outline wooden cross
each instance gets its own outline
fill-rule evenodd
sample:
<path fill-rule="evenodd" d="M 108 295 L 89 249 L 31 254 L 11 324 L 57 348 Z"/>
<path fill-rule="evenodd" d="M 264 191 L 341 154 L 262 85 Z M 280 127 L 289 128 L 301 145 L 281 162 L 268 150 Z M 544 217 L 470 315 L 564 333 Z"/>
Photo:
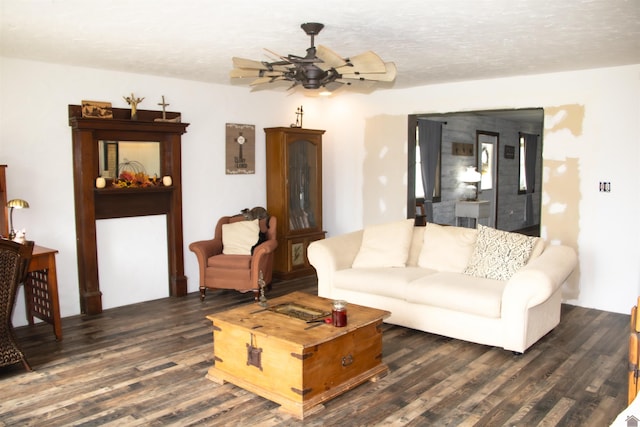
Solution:
<path fill-rule="evenodd" d="M 163 120 L 166 120 L 166 114 L 165 107 L 171 104 L 166 103 L 165 100 L 164 95 L 162 95 L 162 102 L 157 104 L 158 105 L 162 106 L 162 116 Z"/>
<path fill-rule="evenodd" d="M 303 120 L 303 107 L 301 106 L 297 109 L 296 114 L 296 127 L 298 127 L 302 128 L 303 126 L 302 122 Z"/>

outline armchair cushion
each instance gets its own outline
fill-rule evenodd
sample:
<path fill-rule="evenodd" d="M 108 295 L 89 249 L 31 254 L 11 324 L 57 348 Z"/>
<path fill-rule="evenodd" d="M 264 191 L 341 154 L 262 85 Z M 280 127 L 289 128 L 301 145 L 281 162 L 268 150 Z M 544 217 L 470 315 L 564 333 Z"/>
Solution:
<path fill-rule="evenodd" d="M 259 221 L 258 219 L 250 221 L 239 221 L 222 225 L 223 254 L 228 255 L 251 255 L 252 247 L 258 242 L 260 230 Z"/>
<path fill-rule="evenodd" d="M 215 256 L 211 257 L 207 260 L 207 267 L 211 267 L 219 269 L 236 270 L 236 269 L 245 270 L 249 270 L 251 266 L 252 257 L 247 255 L 229 255 L 223 257 L 219 256 Z"/>

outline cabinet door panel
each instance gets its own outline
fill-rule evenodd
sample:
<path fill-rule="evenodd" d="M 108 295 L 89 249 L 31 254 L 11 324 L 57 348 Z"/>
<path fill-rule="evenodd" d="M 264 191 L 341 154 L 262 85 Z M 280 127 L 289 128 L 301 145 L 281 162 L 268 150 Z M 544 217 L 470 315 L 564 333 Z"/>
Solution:
<path fill-rule="evenodd" d="M 290 231 L 313 229 L 318 229 L 318 221 L 321 215 L 319 211 L 320 199 L 318 192 L 319 182 L 318 157 L 318 145 L 303 139 L 290 142 L 288 152 L 288 212 L 289 216 L 288 221 Z"/>

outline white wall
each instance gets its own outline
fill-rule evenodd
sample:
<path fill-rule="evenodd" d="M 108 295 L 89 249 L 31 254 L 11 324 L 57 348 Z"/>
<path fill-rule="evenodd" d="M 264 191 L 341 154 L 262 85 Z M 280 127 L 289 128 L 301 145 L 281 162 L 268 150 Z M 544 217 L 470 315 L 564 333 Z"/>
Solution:
<path fill-rule="evenodd" d="M 242 208 L 266 205 L 263 127 L 288 126 L 294 122 L 296 108 L 301 104 L 300 97 L 266 91 L 250 93 L 246 87 L 231 87 L 134 74 L 64 66 L 0 57 L 0 164 L 7 164 L 8 198 L 25 198 L 31 207 L 14 213 L 15 227 L 26 228 L 28 237 L 40 245 L 58 249 L 57 267 L 62 317 L 78 314 L 80 310 L 77 272 L 71 140 L 67 109 L 69 104 L 80 104 L 82 99 L 110 101 L 114 107 L 129 108 L 122 96 L 132 93 L 145 98 L 139 109 L 160 110 L 161 95 L 171 104 L 167 111 L 179 111 L 190 125 L 182 139 L 184 240 L 185 273 L 188 278 L 188 291 L 195 292 L 198 288 L 198 273 L 196 259 L 188 249 L 189 242 L 212 237 L 217 219 L 221 216 L 240 212 Z M 225 126 L 226 122 L 256 124 L 256 173 L 252 175 L 225 175 Z M 110 240 L 140 268 L 158 269 L 156 252 L 140 250 L 156 241 L 141 236 L 134 220 L 122 219 L 119 234 L 107 232 L 99 234 L 99 249 L 105 253 Z M 151 274 L 147 284 L 136 276 L 128 286 L 135 291 L 105 295 L 105 308 L 137 302 L 146 288 L 149 299 L 159 298 L 158 287 L 168 294 L 168 283 L 159 285 Z M 102 281 L 113 277 L 115 287 L 127 286 L 117 274 L 100 271 L 101 291 L 108 292 L 110 284 Z M 25 324 L 23 299 L 20 294 L 14 315 L 14 325 Z M 157 233 L 166 233 L 160 220 Z M 113 268 L 120 269 L 117 257 L 111 257 L 116 264 Z"/>
<path fill-rule="evenodd" d="M 432 113 L 515 108 L 545 108 L 542 233 L 549 241 L 567 244 L 577 249 L 580 260 L 579 268 L 564 291 L 565 301 L 577 305 L 628 314 L 640 292 L 640 233 L 635 218 L 639 208 L 637 165 L 640 161 L 638 138 L 640 134 L 640 65 L 624 67 L 428 86 L 414 89 L 375 92 L 365 99 L 353 97 L 349 99 L 351 115 L 330 114 L 330 135 L 337 140 L 360 146 L 344 148 L 353 160 L 337 171 L 327 171 L 325 178 L 325 228 L 337 235 L 356 228 L 360 225 L 402 218 L 400 212 L 380 209 L 379 197 L 393 202 L 405 186 L 390 178 L 384 191 L 379 184 L 381 175 L 388 171 L 388 178 L 398 170 L 406 170 L 401 154 L 405 151 L 407 113 Z M 376 171 L 367 176 L 369 163 L 363 164 L 370 148 L 379 153 L 388 150 Z M 343 154 L 336 150 L 326 150 L 324 159 L 330 164 L 342 161 Z M 599 181 L 611 181 L 611 193 L 598 193 Z M 387 131 L 376 129 L 380 120 L 384 120 Z M 362 189 L 364 196 L 345 202 Z M 560 120 L 566 112 L 567 121 Z"/>
<path fill-rule="evenodd" d="M 183 121 L 191 123 L 182 139 L 185 269 L 190 293 L 198 289 L 197 261 L 187 247 L 190 242 L 211 237 L 216 220 L 222 215 L 239 212 L 243 208 L 266 204 L 263 127 L 287 126 L 295 121 L 295 108 L 304 104 L 304 127 L 324 129 L 324 229 L 332 236 L 370 224 L 404 217 L 406 206 L 406 115 L 413 113 L 439 113 L 487 109 L 551 107 L 575 104 L 585 106 L 580 135 L 573 135 L 564 128 L 545 131 L 545 159 L 562 162 L 569 157 L 579 160 L 579 201 L 575 240 L 550 226 L 557 224 L 554 212 L 563 217 L 564 196 L 551 192 L 545 203 L 552 208 L 541 219 L 550 239 L 566 241 L 577 248 L 581 259 L 578 290 L 568 301 L 573 304 L 627 313 L 640 292 L 638 232 L 633 214 L 638 210 L 636 167 L 640 156 L 637 142 L 640 131 L 640 66 L 430 86 L 415 89 L 379 91 L 369 95 L 343 94 L 324 99 L 314 99 L 288 93 L 267 91 L 251 92 L 245 87 L 224 86 L 150 76 L 47 64 L 0 57 L 0 163 L 7 164 L 8 196 L 27 199 L 32 207 L 14 214 L 16 225 L 27 229 L 27 237 L 42 245 L 58 249 L 57 263 L 62 316 L 79 314 L 71 145 L 71 134 L 67 118 L 67 104 L 77 104 L 84 99 L 110 101 L 114 107 L 128 108 L 121 95 L 130 94 L 147 97 L 138 108 L 157 110 L 162 94 L 170 104 L 167 110 L 183 112 Z M 224 175 L 224 137 L 225 123 L 256 124 L 256 175 Z M 135 228 L 119 235 L 117 243 L 134 248 L 137 241 Z M 597 193 L 597 183 L 604 180 L 612 182 L 612 193 Z M 16 305 L 15 325 L 25 324 L 22 301 Z M 545 189 L 563 190 L 551 180 Z M 135 283 L 139 287 L 159 285 L 155 283 Z M 138 253 L 139 262 L 153 262 Z M 131 303 L 124 294 L 120 305 Z"/>

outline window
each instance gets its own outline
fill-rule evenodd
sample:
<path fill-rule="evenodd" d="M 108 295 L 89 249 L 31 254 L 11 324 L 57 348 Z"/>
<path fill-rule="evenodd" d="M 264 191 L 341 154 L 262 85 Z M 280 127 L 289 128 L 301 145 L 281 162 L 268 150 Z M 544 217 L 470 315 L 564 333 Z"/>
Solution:
<path fill-rule="evenodd" d="M 494 181 L 493 172 L 495 169 L 493 163 L 495 158 L 493 153 L 494 147 L 494 143 L 482 142 L 481 146 L 480 163 L 481 181 L 480 186 L 480 190 L 492 190 Z"/>
<path fill-rule="evenodd" d="M 421 157 L 419 147 L 418 139 L 416 137 L 415 156 L 415 194 L 416 200 L 421 199 L 424 201 L 424 188 L 422 178 L 422 172 Z M 416 128 L 416 134 L 418 131 Z"/>
<path fill-rule="evenodd" d="M 424 203 L 424 188 L 422 178 L 422 167 L 418 140 L 416 140 L 415 155 L 416 158 L 415 163 L 415 194 L 416 200 L 420 199 Z M 436 202 L 440 201 L 441 186 L 440 184 L 441 178 L 440 173 L 441 159 L 441 155 L 439 155 L 436 170 L 436 182 L 433 193 L 433 201 Z M 418 132 L 416 129 L 416 133 Z"/>
<path fill-rule="evenodd" d="M 525 159 L 526 155 L 525 154 L 525 139 L 523 134 L 519 134 L 519 139 L 519 193 L 526 193 L 526 184 L 525 163 L 526 165 Z"/>
<path fill-rule="evenodd" d="M 422 160 L 420 154 L 419 144 L 418 115 L 409 115 L 408 148 L 407 158 L 408 160 L 407 170 L 409 179 L 407 185 L 407 211 L 408 217 L 413 217 L 417 204 L 423 206 L 425 199 L 422 177 Z M 441 147 L 438 153 L 434 189 L 432 201 L 438 203 L 441 199 Z"/>

